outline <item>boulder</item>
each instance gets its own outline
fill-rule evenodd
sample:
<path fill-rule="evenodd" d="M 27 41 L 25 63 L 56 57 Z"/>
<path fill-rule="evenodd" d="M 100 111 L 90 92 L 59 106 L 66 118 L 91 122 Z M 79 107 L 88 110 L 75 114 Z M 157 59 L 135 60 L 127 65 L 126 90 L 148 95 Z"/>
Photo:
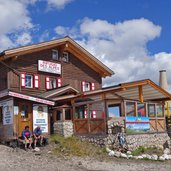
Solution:
<path fill-rule="evenodd" d="M 158 160 L 158 156 L 156 154 L 152 154 L 154 155 L 151 155 L 151 159 L 154 160 Z"/>
<path fill-rule="evenodd" d="M 143 159 L 143 156 L 138 156 L 137 159 Z"/>
<path fill-rule="evenodd" d="M 147 158 L 148 155 L 146 154 L 142 154 L 143 159 L 144 158 Z"/>
<path fill-rule="evenodd" d="M 146 158 L 149 159 L 153 158 L 148 154 L 146 154 Z"/>
<path fill-rule="evenodd" d="M 111 150 L 108 155 L 111 156 L 115 156 L 115 152 L 112 150 Z"/>
<path fill-rule="evenodd" d="M 165 154 L 169 155 L 170 154 L 170 150 L 171 149 L 167 148 L 162 152 Z"/>
<path fill-rule="evenodd" d="M 124 158 L 128 158 L 128 157 L 125 153 L 121 153 L 120 157 Z"/>
<path fill-rule="evenodd" d="M 169 155 L 168 154 L 164 154 L 161 156 L 165 158 L 165 160 L 169 160 Z"/>
<path fill-rule="evenodd" d="M 114 156 L 119 158 L 121 156 L 121 152 L 116 151 L 114 154 Z"/>
<path fill-rule="evenodd" d="M 106 152 L 110 153 L 112 150 L 107 147 L 106 148 Z"/>
<path fill-rule="evenodd" d="M 133 155 L 128 155 L 129 160 L 131 158 L 133 158 Z"/>
<path fill-rule="evenodd" d="M 168 155 L 168 159 L 171 160 L 171 155 Z"/>
<path fill-rule="evenodd" d="M 164 161 L 166 159 L 162 156 L 160 156 L 159 159 L 160 161 Z"/>
<path fill-rule="evenodd" d="M 127 155 L 131 155 L 132 154 L 131 151 L 127 151 Z"/>
<path fill-rule="evenodd" d="M 34 151 L 37 152 L 39 152 L 41 150 L 37 147 L 35 147 Z"/>

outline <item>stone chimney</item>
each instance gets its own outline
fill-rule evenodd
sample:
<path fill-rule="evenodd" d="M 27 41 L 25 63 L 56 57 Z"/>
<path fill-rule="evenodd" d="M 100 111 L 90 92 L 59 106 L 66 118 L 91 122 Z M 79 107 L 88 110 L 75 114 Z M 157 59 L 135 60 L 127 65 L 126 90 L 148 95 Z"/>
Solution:
<path fill-rule="evenodd" d="M 168 91 L 168 86 L 167 79 L 166 70 L 162 70 L 158 71 L 160 72 L 159 78 L 160 76 L 159 81 L 159 86 L 165 90 Z"/>

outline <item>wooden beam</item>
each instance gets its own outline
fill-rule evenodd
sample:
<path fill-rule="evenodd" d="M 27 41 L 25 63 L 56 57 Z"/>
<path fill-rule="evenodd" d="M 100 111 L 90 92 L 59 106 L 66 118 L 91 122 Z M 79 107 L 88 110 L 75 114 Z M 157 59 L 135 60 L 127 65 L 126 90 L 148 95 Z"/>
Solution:
<path fill-rule="evenodd" d="M 142 104 L 144 101 L 143 92 L 143 88 L 141 84 L 139 87 L 138 85 L 139 93 L 139 99 Z"/>

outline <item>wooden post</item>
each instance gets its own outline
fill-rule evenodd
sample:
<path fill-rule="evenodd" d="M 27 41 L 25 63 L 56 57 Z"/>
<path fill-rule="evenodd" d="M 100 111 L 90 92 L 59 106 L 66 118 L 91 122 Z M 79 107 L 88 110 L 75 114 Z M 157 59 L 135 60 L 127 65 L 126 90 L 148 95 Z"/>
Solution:
<path fill-rule="evenodd" d="M 91 133 L 90 122 L 90 106 L 91 105 L 87 104 L 87 112 L 88 124 L 88 133 Z"/>
<path fill-rule="evenodd" d="M 143 89 L 141 84 L 139 87 L 138 85 L 139 93 L 139 99 L 142 104 L 144 100 L 143 95 Z"/>
<path fill-rule="evenodd" d="M 105 129 L 105 133 L 108 133 L 108 120 L 107 117 L 108 119 L 107 113 L 107 109 L 108 111 L 107 106 L 107 102 L 105 97 L 107 96 L 104 94 L 102 94 L 102 99 L 104 103 L 104 119 Z"/>
<path fill-rule="evenodd" d="M 62 121 L 65 121 L 65 108 L 62 108 Z"/>

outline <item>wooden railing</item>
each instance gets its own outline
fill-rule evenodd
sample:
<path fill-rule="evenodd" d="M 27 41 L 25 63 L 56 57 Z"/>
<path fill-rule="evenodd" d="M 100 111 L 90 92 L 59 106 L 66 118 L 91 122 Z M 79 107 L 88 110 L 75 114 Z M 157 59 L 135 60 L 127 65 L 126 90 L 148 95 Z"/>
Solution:
<path fill-rule="evenodd" d="M 75 133 L 78 134 L 102 134 L 106 133 L 106 124 L 103 118 L 90 118 L 92 119 L 87 120 L 89 119 L 75 119 L 74 122 Z"/>

